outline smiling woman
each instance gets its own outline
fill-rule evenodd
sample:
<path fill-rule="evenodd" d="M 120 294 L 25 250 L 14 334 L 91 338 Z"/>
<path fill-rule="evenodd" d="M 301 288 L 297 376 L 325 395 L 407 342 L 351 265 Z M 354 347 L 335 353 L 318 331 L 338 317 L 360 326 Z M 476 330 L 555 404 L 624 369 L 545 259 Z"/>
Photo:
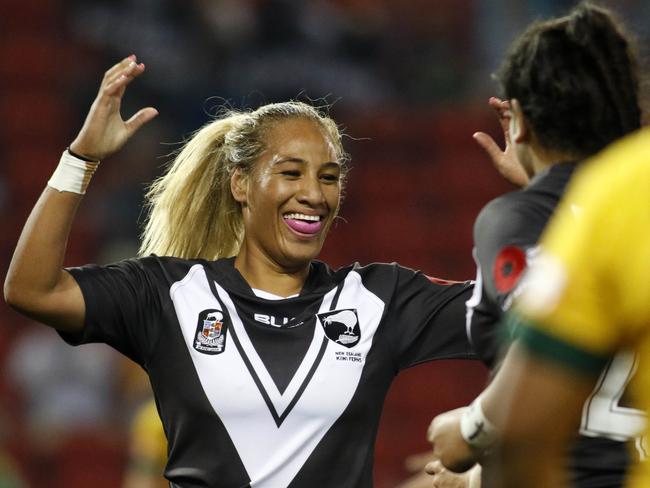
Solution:
<path fill-rule="evenodd" d="M 164 176 L 152 185 L 149 195 L 151 213 L 144 233 L 141 254 L 173 255 L 177 257 L 214 259 L 238 254 L 234 264 L 251 286 L 284 296 L 298 293 L 306 276 L 305 263 L 318 256 L 331 225 L 338 212 L 341 191 L 346 171 L 346 157 L 341 142 L 341 136 L 333 120 L 322 115 L 315 108 L 300 102 L 286 102 L 266 105 L 251 113 L 231 113 L 204 126 L 189 140 Z M 269 280 L 266 272 L 258 269 L 257 264 L 260 260 L 266 263 L 275 263 L 283 270 L 280 275 L 294 278 L 279 280 L 275 277 Z"/>
<path fill-rule="evenodd" d="M 472 291 L 469 283 L 444 284 L 396 264 L 351 265 L 335 271 L 316 259 L 338 212 L 347 165 L 335 122 L 304 103 L 291 102 L 267 105 L 249 113 L 234 113 L 212 121 L 193 135 L 148 194 L 150 212 L 139 257 L 109 265 L 62 269 L 68 235 L 78 204 L 99 161 L 115 152 L 157 111 L 147 107 L 125 122 L 118 111 L 127 84 L 145 70 L 132 55 L 109 69 L 82 130 L 66 152 L 25 226 L 5 281 L 5 298 L 14 308 L 55 328 L 69 344 L 105 342 L 141 365 L 148 372 L 169 446 L 165 476 L 173 487 L 372 487 L 372 456 L 382 405 L 391 381 L 400 370 L 429 360 L 473 357 L 465 331 L 465 303 Z"/>
<path fill-rule="evenodd" d="M 278 123 L 268 129 L 266 136 L 268 144 L 249 176 L 238 170 L 233 175 L 233 196 L 242 207 L 245 238 L 234 264 L 252 286 L 286 296 L 299 292 L 306 277 L 305 263 L 316 257 L 320 252 L 330 227 L 338 212 L 341 192 L 340 184 L 341 180 L 340 146 L 312 119 L 292 118 Z M 252 265 L 249 255 L 256 255 L 256 260 L 267 259 L 280 265 L 284 270 L 294 270 L 298 273 L 294 285 L 288 282 L 280 283 L 274 278 L 267 280 L 265 273 L 260 276 L 245 267 Z"/>

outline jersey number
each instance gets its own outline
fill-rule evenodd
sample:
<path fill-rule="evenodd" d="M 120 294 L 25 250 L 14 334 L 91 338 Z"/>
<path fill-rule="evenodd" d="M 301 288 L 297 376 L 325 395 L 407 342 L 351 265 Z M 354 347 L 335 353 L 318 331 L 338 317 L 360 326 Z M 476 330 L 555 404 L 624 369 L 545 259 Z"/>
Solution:
<path fill-rule="evenodd" d="M 637 369 L 638 361 L 633 352 L 624 352 L 615 356 L 605 368 L 593 392 L 584 405 L 580 432 L 584 435 L 604 437 L 619 441 L 625 441 L 636 437 L 642 432 L 645 425 L 645 416 L 642 411 L 625 406 L 621 403 L 626 399 L 624 394 Z"/>

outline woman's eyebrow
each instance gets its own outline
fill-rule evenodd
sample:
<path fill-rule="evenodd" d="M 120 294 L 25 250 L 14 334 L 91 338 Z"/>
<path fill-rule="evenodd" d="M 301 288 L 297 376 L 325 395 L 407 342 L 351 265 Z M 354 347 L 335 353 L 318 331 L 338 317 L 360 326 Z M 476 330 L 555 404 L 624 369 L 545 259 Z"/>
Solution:
<path fill-rule="evenodd" d="M 286 158 L 281 158 L 277 160 L 272 163 L 273 166 L 280 164 L 289 162 L 292 163 L 305 164 L 308 162 L 302 158 L 296 157 L 284 157 Z M 338 162 L 334 161 L 329 161 L 322 164 L 321 166 L 334 167 L 339 167 L 342 165 Z"/>
<path fill-rule="evenodd" d="M 273 165 L 289 162 L 303 164 L 307 163 L 304 159 L 296 157 L 282 157 L 273 162 Z"/>

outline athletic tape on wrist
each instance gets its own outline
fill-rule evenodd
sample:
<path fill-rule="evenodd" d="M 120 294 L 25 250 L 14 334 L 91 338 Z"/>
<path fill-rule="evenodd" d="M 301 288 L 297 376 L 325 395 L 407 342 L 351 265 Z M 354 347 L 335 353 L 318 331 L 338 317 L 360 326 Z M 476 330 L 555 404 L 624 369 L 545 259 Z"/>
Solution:
<path fill-rule="evenodd" d="M 48 186 L 60 192 L 66 191 L 84 195 L 91 179 L 96 170 L 99 165 L 99 161 L 95 162 L 89 162 L 74 156 L 66 149 L 63 153 L 56 169 L 48 182 Z"/>
<path fill-rule="evenodd" d="M 497 429 L 485 416 L 481 406 L 481 397 L 477 397 L 464 412 L 461 418 L 460 426 L 463 439 L 474 448 L 483 450 L 491 447 L 496 441 L 498 437 L 498 433 Z"/>

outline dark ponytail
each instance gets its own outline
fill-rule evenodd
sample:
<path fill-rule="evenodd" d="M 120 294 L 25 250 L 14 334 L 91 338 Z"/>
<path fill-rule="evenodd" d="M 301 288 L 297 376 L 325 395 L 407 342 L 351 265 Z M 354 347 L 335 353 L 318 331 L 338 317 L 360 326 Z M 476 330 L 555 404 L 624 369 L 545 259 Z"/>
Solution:
<path fill-rule="evenodd" d="M 526 116 L 541 144 L 548 148 L 583 158 L 597 152 L 615 140 L 639 128 L 641 123 L 641 112 L 639 100 L 639 80 L 637 59 L 628 36 L 609 10 L 584 2 L 571 11 L 568 16 L 532 24 L 514 43 L 497 75 L 503 90 L 502 97 L 518 99 Z"/>
<path fill-rule="evenodd" d="M 570 14 L 566 32 L 572 41 L 589 52 L 597 64 L 599 73 L 603 76 L 603 84 L 616 102 L 614 105 L 619 114 L 620 129 L 622 134 L 626 134 L 640 128 L 641 112 L 639 104 L 639 87 L 638 64 L 636 56 L 625 33 L 607 10 L 587 4 L 581 4 Z"/>

